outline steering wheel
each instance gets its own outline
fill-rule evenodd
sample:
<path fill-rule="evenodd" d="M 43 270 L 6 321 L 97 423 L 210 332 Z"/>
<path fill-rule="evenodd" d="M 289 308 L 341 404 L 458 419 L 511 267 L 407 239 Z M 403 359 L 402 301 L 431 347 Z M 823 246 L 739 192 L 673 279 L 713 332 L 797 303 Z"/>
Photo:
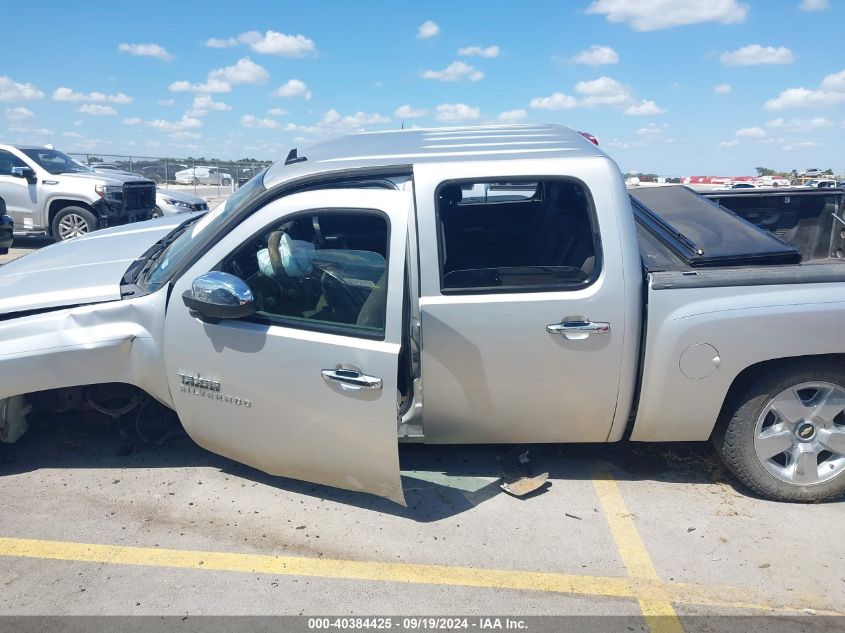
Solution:
<path fill-rule="evenodd" d="M 282 263 L 280 251 L 280 243 L 283 233 L 284 232 L 278 230 L 272 232 L 268 238 L 268 252 L 270 264 L 274 274 L 278 279 L 287 278 L 288 276 Z"/>

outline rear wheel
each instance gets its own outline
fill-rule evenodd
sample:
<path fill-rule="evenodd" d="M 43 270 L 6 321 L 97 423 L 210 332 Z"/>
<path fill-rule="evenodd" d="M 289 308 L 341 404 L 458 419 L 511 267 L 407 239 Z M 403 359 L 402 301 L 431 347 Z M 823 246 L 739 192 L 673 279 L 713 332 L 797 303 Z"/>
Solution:
<path fill-rule="evenodd" d="M 229 186 L 231 185 L 231 181 L 229 178 L 226 178 L 222 179 L 222 185 L 225 186 Z"/>
<path fill-rule="evenodd" d="M 779 367 L 757 379 L 735 400 L 714 437 L 715 447 L 731 471 L 744 483 L 757 493 L 773 499 L 787 501 L 818 501 L 842 495 L 845 491 L 845 368 L 838 362 L 822 361 L 802 361 Z"/>
<path fill-rule="evenodd" d="M 68 206 L 59 211 L 53 219 L 51 227 L 53 237 L 61 241 L 67 240 L 82 236 L 98 229 L 98 221 L 96 216 L 90 211 L 84 208 L 75 206 Z"/>

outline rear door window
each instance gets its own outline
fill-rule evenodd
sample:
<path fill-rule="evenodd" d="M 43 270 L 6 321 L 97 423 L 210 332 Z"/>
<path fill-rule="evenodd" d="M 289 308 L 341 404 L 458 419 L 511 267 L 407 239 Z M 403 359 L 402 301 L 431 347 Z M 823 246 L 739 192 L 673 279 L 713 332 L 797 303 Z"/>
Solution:
<path fill-rule="evenodd" d="M 441 291 L 445 293 L 524 292 L 583 288 L 598 276 L 600 265 L 600 249 L 591 196 L 584 184 L 571 180 L 498 179 L 489 181 L 460 181 L 443 183 L 438 187 L 436 205 L 439 229 L 439 247 L 441 270 Z"/>

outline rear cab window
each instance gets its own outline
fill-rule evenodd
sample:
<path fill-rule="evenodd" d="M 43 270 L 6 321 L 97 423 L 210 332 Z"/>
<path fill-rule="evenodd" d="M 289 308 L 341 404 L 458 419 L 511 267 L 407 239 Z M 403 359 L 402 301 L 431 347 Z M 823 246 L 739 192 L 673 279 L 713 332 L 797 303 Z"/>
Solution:
<path fill-rule="evenodd" d="M 586 186 L 579 181 L 561 178 L 520 178 L 496 180 L 446 181 L 437 188 L 435 206 L 437 216 L 441 290 L 443 294 L 534 292 L 579 289 L 590 285 L 600 272 L 601 251 L 592 199 Z"/>

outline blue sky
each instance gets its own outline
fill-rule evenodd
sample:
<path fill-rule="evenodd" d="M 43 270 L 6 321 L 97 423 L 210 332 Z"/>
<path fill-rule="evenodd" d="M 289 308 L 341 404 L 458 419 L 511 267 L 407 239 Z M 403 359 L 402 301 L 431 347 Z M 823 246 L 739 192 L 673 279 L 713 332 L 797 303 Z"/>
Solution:
<path fill-rule="evenodd" d="M 193 3 L 148 1 L 133 6 L 47 1 L 36 11 L 7 11 L 4 16 L 4 60 L 0 68 L 0 140 L 52 144 L 64 150 L 143 155 L 278 159 L 290 148 L 352 131 L 504 122 L 553 122 L 592 132 L 623 169 L 675 175 L 751 173 L 758 164 L 780 169 L 819 167 L 845 173 L 845 9 L 843 0 L 611 0 L 440 2 L 213 2 Z"/>

